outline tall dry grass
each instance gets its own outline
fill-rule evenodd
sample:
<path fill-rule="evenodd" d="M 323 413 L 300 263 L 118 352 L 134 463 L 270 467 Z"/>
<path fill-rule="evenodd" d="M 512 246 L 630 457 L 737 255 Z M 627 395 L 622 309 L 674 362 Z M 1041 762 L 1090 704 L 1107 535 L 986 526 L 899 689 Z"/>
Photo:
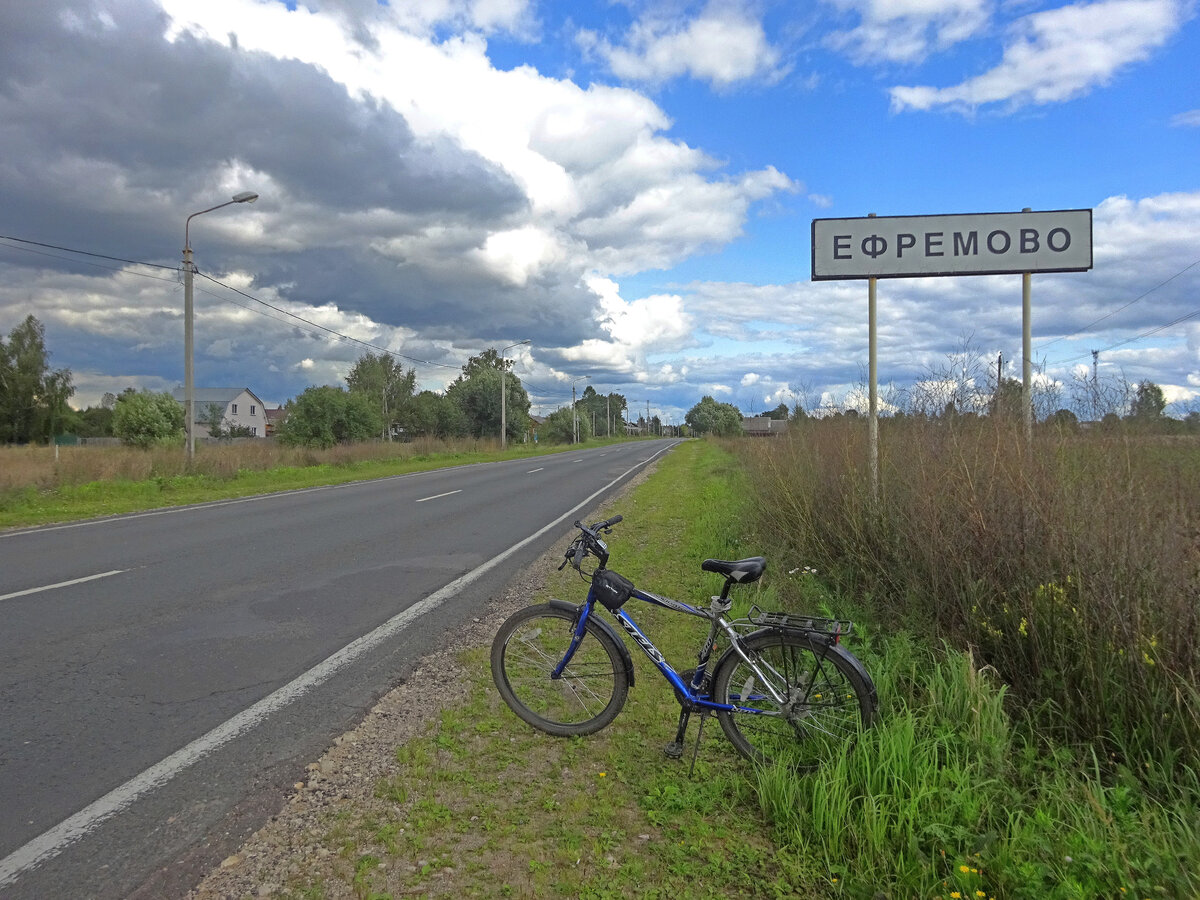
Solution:
<path fill-rule="evenodd" d="M 468 453 L 499 449 L 498 441 L 469 439 L 453 441 L 422 438 L 406 443 L 368 443 L 313 449 L 285 446 L 272 441 L 250 440 L 198 445 L 194 467 L 188 469 L 182 447 L 162 447 L 146 450 L 121 446 L 74 446 L 54 447 L 0 447 L 0 492 L 25 489 L 52 490 L 62 486 L 104 481 L 139 481 L 156 478 L 167 478 L 191 473 L 222 479 L 234 478 L 242 471 L 262 471 L 282 467 L 330 466 L 344 467 L 375 460 L 419 458 L 437 453 Z"/>
<path fill-rule="evenodd" d="M 797 555 L 791 564 L 814 564 L 842 588 L 858 591 L 881 622 L 930 631 L 958 646 L 969 646 L 1012 685 L 1014 699 L 1041 712 L 1040 722 L 1066 739 L 1090 741 L 1118 764 L 1155 759 L 1157 771 L 1200 770 L 1200 441 L 1124 435 L 1038 433 L 1028 448 L 1019 427 L 987 419 L 961 421 L 885 421 L 880 433 L 880 502 L 873 504 L 866 475 L 866 425 L 860 421 L 828 420 L 805 424 L 784 441 L 740 442 L 740 452 L 753 476 L 762 528 Z"/>

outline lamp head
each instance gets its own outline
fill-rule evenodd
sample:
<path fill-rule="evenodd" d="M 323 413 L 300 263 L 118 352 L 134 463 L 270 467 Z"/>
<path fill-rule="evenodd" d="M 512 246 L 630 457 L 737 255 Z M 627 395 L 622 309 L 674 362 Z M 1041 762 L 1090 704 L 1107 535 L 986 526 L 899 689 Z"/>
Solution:
<path fill-rule="evenodd" d="M 232 197 L 233 201 L 239 203 L 252 203 L 257 200 L 259 196 L 256 192 L 248 191 L 236 194 Z"/>

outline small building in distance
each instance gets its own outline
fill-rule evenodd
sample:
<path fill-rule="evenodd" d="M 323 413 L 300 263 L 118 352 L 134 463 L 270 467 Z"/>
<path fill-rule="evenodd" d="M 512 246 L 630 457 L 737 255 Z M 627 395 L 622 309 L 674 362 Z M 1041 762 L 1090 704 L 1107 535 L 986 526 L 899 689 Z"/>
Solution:
<path fill-rule="evenodd" d="M 196 388 L 194 392 L 194 433 L 198 438 L 208 435 L 214 412 L 220 412 L 221 418 L 218 423 L 223 429 L 244 428 L 251 436 L 265 437 L 269 434 L 267 412 L 261 400 L 249 388 Z M 171 395 L 181 404 L 185 403 L 184 389 L 176 388 Z"/>
<path fill-rule="evenodd" d="M 744 417 L 742 421 L 743 433 L 748 436 L 763 437 L 772 437 L 781 435 L 786 433 L 788 426 L 787 419 L 775 419 L 767 417 Z"/>

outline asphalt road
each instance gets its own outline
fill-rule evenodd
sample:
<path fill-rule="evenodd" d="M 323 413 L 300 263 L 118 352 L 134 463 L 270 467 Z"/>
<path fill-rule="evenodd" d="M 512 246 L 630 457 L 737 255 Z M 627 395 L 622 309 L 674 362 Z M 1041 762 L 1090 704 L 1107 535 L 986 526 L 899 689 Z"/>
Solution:
<path fill-rule="evenodd" d="M 270 814 L 280 794 L 335 737 L 351 727 L 382 693 L 405 676 L 445 630 L 471 618 L 520 567 L 543 551 L 644 463 L 676 442 L 645 442 L 117 517 L 0 534 L 0 896 L 4 898 L 174 896 L 187 889 L 190 873 L 212 867 Z"/>

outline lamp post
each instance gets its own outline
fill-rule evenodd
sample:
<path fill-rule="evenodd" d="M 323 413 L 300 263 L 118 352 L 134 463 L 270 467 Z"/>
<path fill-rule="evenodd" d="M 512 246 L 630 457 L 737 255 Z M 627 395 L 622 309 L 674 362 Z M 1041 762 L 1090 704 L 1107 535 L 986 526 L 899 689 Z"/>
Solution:
<path fill-rule="evenodd" d="M 578 443 L 578 417 L 576 403 L 576 385 L 578 381 L 586 380 L 591 376 L 583 376 L 572 380 L 572 402 L 573 424 L 573 443 Z"/>
<path fill-rule="evenodd" d="M 501 450 L 505 449 L 507 441 L 506 434 L 506 370 L 504 354 L 507 350 L 518 346 L 530 344 L 531 340 L 527 339 L 515 343 L 502 349 L 501 354 L 501 440 Z"/>
<path fill-rule="evenodd" d="M 258 199 L 258 193 L 248 191 L 235 194 L 231 200 L 189 215 L 185 222 L 185 246 L 183 252 L 184 285 L 185 351 L 185 450 L 189 468 L 194 461 L 195 449 L 194 418 L 194 365 L 193 266 L 189 232 L 191 218 L 195 217 L 235 203 L 251 203 Z"/>

